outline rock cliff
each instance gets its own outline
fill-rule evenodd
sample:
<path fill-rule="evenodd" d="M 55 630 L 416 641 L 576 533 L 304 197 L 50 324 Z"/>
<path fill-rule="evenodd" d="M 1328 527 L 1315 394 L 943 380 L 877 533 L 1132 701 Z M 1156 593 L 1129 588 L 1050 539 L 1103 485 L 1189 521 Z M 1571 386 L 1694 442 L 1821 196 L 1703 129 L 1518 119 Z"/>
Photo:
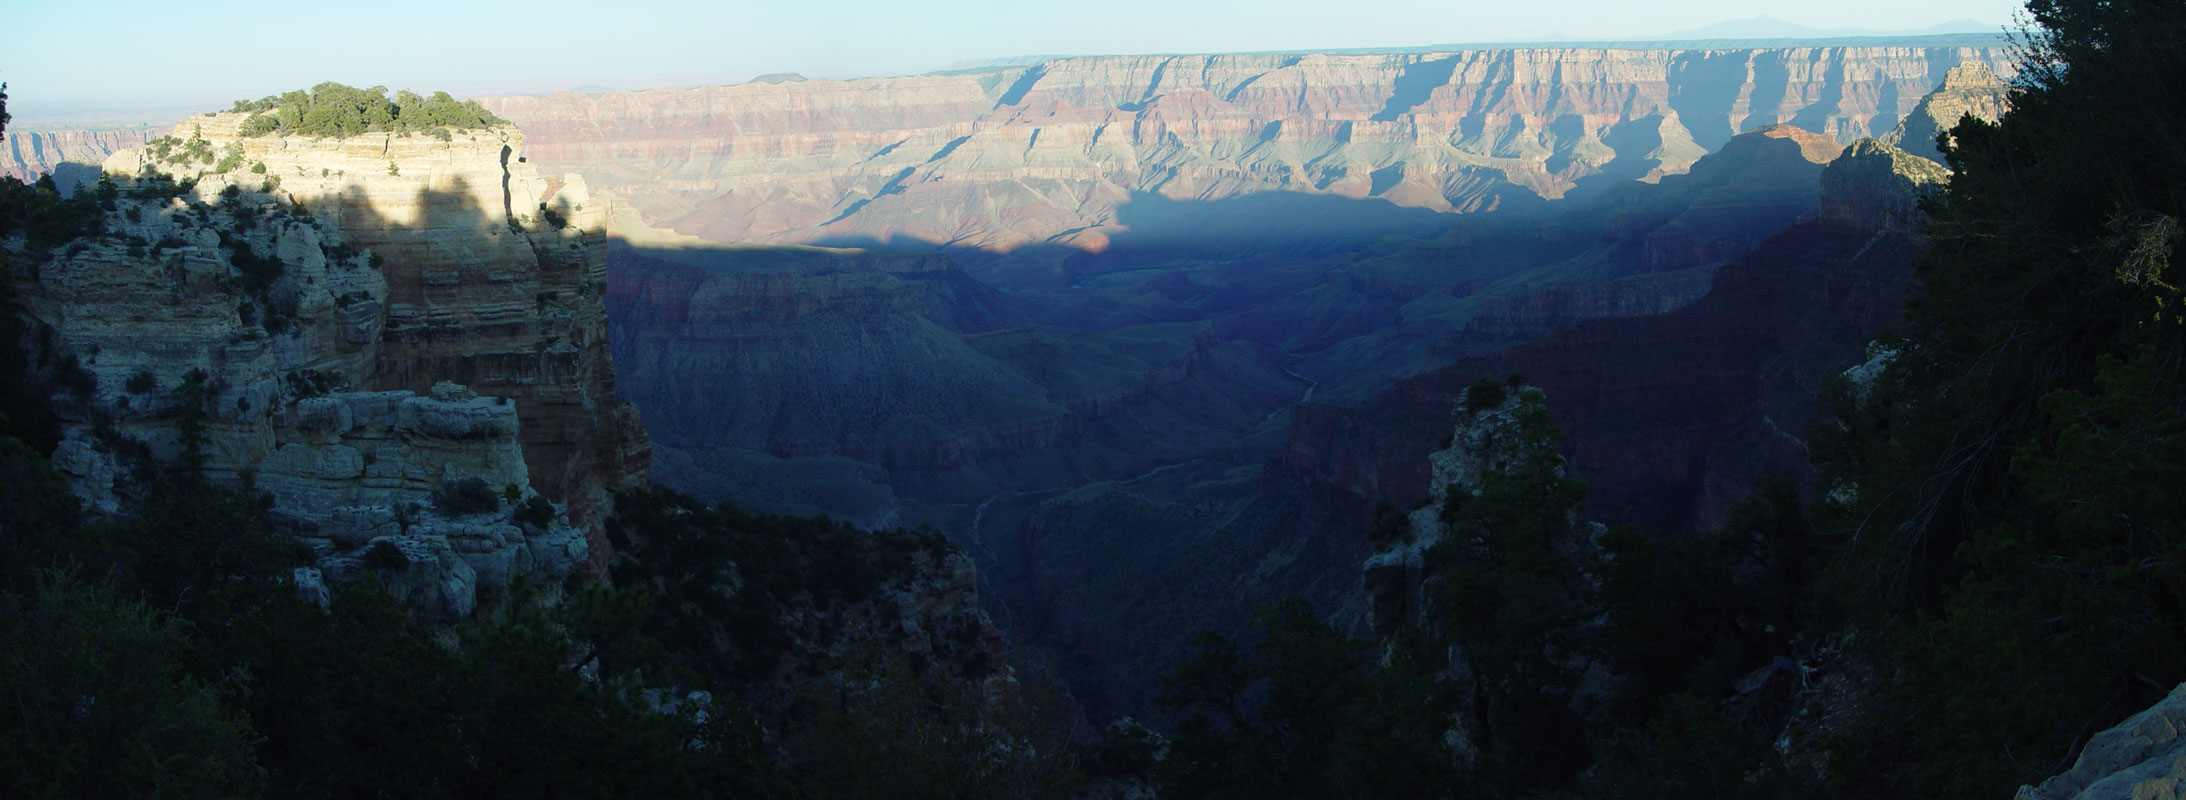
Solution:
<path fill-rule="evenodd" d="M 1154 212 L 1173 217 L 1182 201 L 1213 220 L 1222 202 L 1273 191 L 1372 202 L 1361 211 L 1402 207 L 1465 211 L 1528 207 L 1553 198 L 1590 194 L 1619 181 L 1678 173 L 1740 131 L 1787 123 L 1846 142 L 1891 131 L 1953 67 L 1972 63 L 2008 75 L 2004 49 L 1859 46 L 1714 51 L 1552 48 L 1371 55 L 1116 56 L 1054 59 L 1027 66 L 899 78 L 761 83 L 695 89 L 493 98 L 484 103 L 528 132 L 537 158 L 627 196 L 655 224 L 722 242 L 934 244 L 1001 252 L 1045 244 L 1087 251 L 1170 245 Z M 1328 240 L 1321 214 L 1298 210 L 1286 218 Z M 1213 228 L 1205 224 L 1180 227 L 1183 237 L 1204 239 Z"/>
<path fill-rule="evenodd" d="M 1956 126 L 1966 115 L 1993 122 L 2002 116 L 2009 103 L 2010 87 L 1984 64 L 1966 63 L 1953 68 L 1946 74 L 1942 84 L 1931 93 L 1894 129 L 1880 138 L 1884 142 L 1901 148 L 1915 155 L 1941 162 L 1944 158 L 1937 146 L 1938 135 Z"/>
<path fill-rule="evenodd" d="M 200 195 L 234 184 L 247 188 L 267 187 L 339 232 L 341 246 L 371 253 L 387 284 L 378 356 L 357 386 L 419 392 L 447 379 L 515 401 L 527 463 L 542 493 L 570 505 L 582 525 L 595 526 L 606 491 L 644 483 L 648 443 L 631 407 L 618 401 L 606 339 L 606 204 L 592 199 L 582 176 L 544 177 L 528 163 L 522 133 L 505 128 L 461 132 L 451 141 L 373 132 L 340 140 L 236 136 L 245 115 L 224 113 L 180 122 L 175 137 L 199 136 L 216 148 L 235 144 L 241 168 L 200 181 Z M 161 166 L 142 150 L 118 153 L 103 166 L 109 173 L 134 174 Z"/>
<path fill-rule="evenodd" d="M 29 183 L 41 175 L 54 174 L 58 182 L 95 176 L 99 165 L 114 152 L 143 145 L 151 139 L 166 133 L 163 129 L 144 127 L 102 130 L 12 131 L 0 144 L 0 176 L 13 177 Z"/>
<path fill-rule="evenodd" d="M 521 574 L 552 579 L 605 555 L 599 531 L 609 492 L 644 483 L 648 443 L 632 409 L 615 397 L 600 296 L 605 284 L 604 208 L 590 208 L 581 179 L 545 180 L 523 163 L 520 134 L 506 128 L 460 132 L 449 141 L 373 133 L 341 140 L 236 137 L 240 114 L 200 116 L 177 126 L 171 139 L 114 154 L 103 167 L 120 185 L 107 197 L 107 234 L 13 260 L 22 310 L 36 323 L 44 362 L 68 364 L 76 374 L 54 403 L 68 430 L 53 460 L 96 508 L 119 510 L 157 463 L 195 464 L 213 480 L 264 493 L 276 520 L 313 550 L 314 567 L 298 573 L 306 588 L 371 570 L 428 616 L 455 619 Z"/>

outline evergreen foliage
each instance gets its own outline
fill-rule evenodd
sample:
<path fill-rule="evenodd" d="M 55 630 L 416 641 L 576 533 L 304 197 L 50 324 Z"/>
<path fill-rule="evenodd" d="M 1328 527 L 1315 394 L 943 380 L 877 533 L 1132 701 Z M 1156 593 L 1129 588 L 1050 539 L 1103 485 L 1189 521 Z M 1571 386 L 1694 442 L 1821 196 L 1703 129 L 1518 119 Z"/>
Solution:
<path fill-rule="evenodd" d="M 237 131 L 243 136 L 288 135 L 338 139 L 369 132 L 424 133 L 446 142 L 452 138 L 450 130 L 471 130 L 509 124 L 473 101 L 459 101 L 444 91 L 425 96 L 403 89 L 390 100 L 385 87 L 357 88 L 326 81 L 307 90 L 297 90 L 252 101 L 236 101 L 230 111 L 251 113 Z"/>
<path fill-rule="evenodd" d="M 2008 795 L 2015 785 L 2061 771 L 2088 730 L 2107 726 L 2154 701 L 2186 676 L 2186 501 L 2185 386 L 2186 329 L 2178 220 L 2186 213 L 2186 108 L 2186 4 L 2153 0 L 2031 0 L 2027 11 L 2038 27 L 2008 115 L 1998 125 L 1968 120 L 1954 131 L 1953 181 L 1927 211 L 1933 248 L 1917 266 L 1921 284 L 1888 367 L 1871 388 L 1840 387 L 1833 400 L 1839 422 L 1814 437 L 1831 492 L 1822 517 L 1843 551 L 1829 582 L 1856 624 L 1887 632 L 1875 657 L 1903 666 L 1872 698 L 1873 716 L 1843 746 L 1848 790 L 1867 795 Z"/>

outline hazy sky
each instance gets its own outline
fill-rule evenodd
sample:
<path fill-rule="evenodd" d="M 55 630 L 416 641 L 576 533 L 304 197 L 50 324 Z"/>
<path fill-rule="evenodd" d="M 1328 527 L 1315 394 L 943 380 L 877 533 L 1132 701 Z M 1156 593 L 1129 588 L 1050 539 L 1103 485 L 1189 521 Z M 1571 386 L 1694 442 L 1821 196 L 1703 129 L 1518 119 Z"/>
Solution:
<path fill-rule="evenodd" d="M 1756 0 L 1107 0 L 1095 2 L 1027 2 L 1023 0 L 684 0 L 522 0 L 490 3 L 401 0 L 355 3 L 152 0 L 11 0 L 0 35 L 0 81 L 10 82 L 11 108 L 18 117 L 56 116 L 91 107 L 208 106 L 331 80 L 476 94 L 597 86 L 629 88 L 735 83 L 766 72 L 798 72 L 819 78 L 919 73 L 961 60 L 1035 54 L 1202 52 L 1406 46 L 1454 42 L 1642 38 L 1763 15 L 1817 28 L 1917 29 L 1964 18 L 2000 26 L 2012 21 L 2018 0 L 1835 0 L 1829 3 Z"/>

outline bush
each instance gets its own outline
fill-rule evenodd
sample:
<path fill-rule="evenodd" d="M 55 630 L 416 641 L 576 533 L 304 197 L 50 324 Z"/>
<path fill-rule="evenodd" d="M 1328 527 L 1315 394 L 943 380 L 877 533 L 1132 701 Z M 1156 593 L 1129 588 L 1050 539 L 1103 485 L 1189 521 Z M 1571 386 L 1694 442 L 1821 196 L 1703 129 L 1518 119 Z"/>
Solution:
<path fill-rule="evenodd" d="M 367 565 L 375 569 L 388 570 L 403 568 L 408 565 L 408 558 L 392 541 L 380 540 L 372 544 L 365 554 L 363 559 Z"/>
<path fill-rule="evenodd" d="M 473 101 L 460 101 L 445 92 L 435 92 L 428 97 L 406 90 L 398 92 L 391 102 L 383 85 L 362 89 L 326 81 L 306 91 L 293 91 L 252 101 L 236 101 L 231 111 L 253 113 L 239 128 L 239 135 L 254 137 L 274 134 L 340 138 L 370 132 L 391 132 L 404 135 L 419 131 L 442 141 L 452 141 L 450 130 L 480 129 L 508 123 Z"/>
<path fill-rule="evenodd" d="M 1483 376 L 1469 385 L 1466 391 L 1465 406 L 1468 411 L 1476 413 L 1502 406 L 1508 396 L 1508 386 L 1503 380 L 1490 376 Z"/>
<path fill-rule="evenodd" d="M 515 519 L 522 524 L 541 529 L 549 527 L 553 521 L 555 513 L 553 505 L 541 496 L 534 495 L 519 508 Z"/>
<path fill-rule="evenodd" d="M 157 390 L 157 378 L 150 370 L 141 370 L 130 377 L 125 383 L 125 387 L 130 393 L 138 395 L 149 394 Z"/>

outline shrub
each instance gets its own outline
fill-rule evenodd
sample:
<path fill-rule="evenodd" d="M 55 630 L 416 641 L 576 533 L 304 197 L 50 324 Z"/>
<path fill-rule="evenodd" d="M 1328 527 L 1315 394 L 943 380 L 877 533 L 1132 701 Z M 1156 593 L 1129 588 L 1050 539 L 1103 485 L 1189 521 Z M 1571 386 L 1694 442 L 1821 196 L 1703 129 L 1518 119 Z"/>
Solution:
<path fill-rule="evenodd" d="M 1491 376 L 1483 376 L 1469 385 L 1466 391 L 1465 406 L 1468 411 L 1476 413 L 1501 406 L 1508 397 L 1507 385 L 1503 380 Z"/>
<path fill-rule="evenodd" d="M 405 568 L 409 562 L 407 556 L 395 545 L 385 539 L 373 543 L 366 552 L 363 560 L 372 568 L 386 570 Z"/>
<path fill-rule="evenodd" d="M 519 523 L 544 530 L 552 524 L 555 513 L 553 505 L 543 497 L 534 495 L 517 510 L 516 519 Z"/>
<path fill-rule="evenodd" d="M 238 130 L 241 135 L 254 137 L 274 134 L 340 138 L 368 132 L 425 133 L 443 141 L 453 140 L 449 129 L 479 129 L 507 123 L 473 101 L 461 101 L 442 91 L 426 97 L 407 90 L 398 92 L 391 102 L 383 85 L 361 89 L 327 81 L 306 91 L 298 90 L 253 101 L 236 101 L 231 111 L 253 113 Z"/>
<path fill-rule="evenodd" d="M 157 378 L 150 370 L 146 369 L 137 372 L 126 381 L 125 387 L 130 393 L 138 395 L 149 394 L 157 389 Z"/>
<path fill-rule="evenodd" d="M 215 166 L 213 171 L 223 173 L 230 172 L 242 167 L 244 152 L 239 142 L 232 142 L 225 146 L 221 157 Z"/>

